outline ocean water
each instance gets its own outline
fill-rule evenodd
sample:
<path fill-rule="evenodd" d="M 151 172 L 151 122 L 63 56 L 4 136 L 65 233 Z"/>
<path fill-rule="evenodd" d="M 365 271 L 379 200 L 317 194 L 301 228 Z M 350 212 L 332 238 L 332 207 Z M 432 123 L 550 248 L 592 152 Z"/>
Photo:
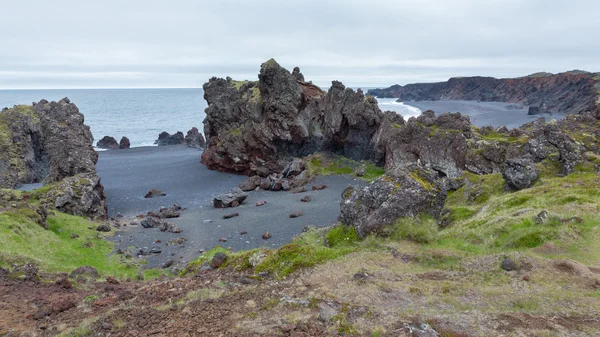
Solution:
<path fill-rule="evenodd" d="M 203 97 L 203 90 L 199 88 L 190 89 L 71 89 L 49 90 L 0 90 L 0 107 L 11 107 L 18 104 L 29 104 L 44 99 L 57 101 L 67 96 L 75 104 L 85 116 L 85 123 L 89 125 L 96 141 L 107 135 L 114 137 L 119 141 L 122 136 L 126 136 L 130 139 L 132 147 L 147 146 L 152 146 L 161 131 L 172 133 L 179 131 L 185 133 L 194 126 L 203 132 L 204 109 L 208 106 Z M 419 115 L 421 111 L 417 108 L 396 102 L 395 99 L 378 99 L 381 109 L 396 111 L 406 118 Z"/>
<path fill-rule="evenodd" d="M 130 139 L 132 147 L 151 146 L 158 137 L 159 132 L 165 131 L 172 133 L 179 131 L 185 133 L 194 126 L 203 131 L 204 109 L 208 106 L 203 98 L 203 89 L 196 89 L 72 89 L 50 90 L 0 90 L 0 107 L 11 107 L 17 104 L 29 104 L 44 99 L 56 101 L 66 97 L 76 104 L 85 117 L 85 123 L 89 125 L 96 141 L 107 135 L 115 137 L 119 141 L 122 136 L 126 136 Z"/>

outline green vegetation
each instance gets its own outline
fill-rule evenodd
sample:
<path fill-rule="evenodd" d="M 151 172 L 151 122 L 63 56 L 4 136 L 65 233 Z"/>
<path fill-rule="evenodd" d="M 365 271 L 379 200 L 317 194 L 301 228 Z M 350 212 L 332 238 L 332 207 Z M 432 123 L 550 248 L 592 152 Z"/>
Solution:
<path fill-rule="evenodd" d="M 313 229 L 295 238 L 289 243 L 275 250 L 271 250 L 262 248 L 232 253 L 221 247 L 216 247 L 202 255 L 188 265 L 181 275 L 191 274 L 199 270 L 206 262 L 210 262 L 214 255 L 219 252 L 227 254 L 228 258 L 221 268 L 231 268 L 242 270 L 254 267 L 256 273 L 266 271 L 278 278 L 282 278 L 301 268 L 306 268 L 338 258 L 352 252 L 357 249 L 358 237 L 354 229 L 343 226 L 339 226 L 326 231 L 322 229 Z"/>
<path fill-rule="evenodd" d="M 516 143 L 525 144 L 529 141 L 529 137 L 525 135 L 518 137 L 509 136 L 508 134 L 505 134 L 494 131 L 488 131 L 484 134 L 481 133 L 481 129 L 475 128 L 474 127 L 476 136 L 483 140 L 488 141 L 495 141 L 503 143 L 509 143 L 513 144 Z"/>
<path fill-rule="evenodd" d="M 101 275 L 111 275 L 121 278 L 137 276 L 138 268 L 134 263 L 126 264 L 122 263 L 116 256 L 109 256 L 113 248 L 112 244 L 95 231 L 96 224 L 86 219 L 57 212 L 48 216 L 48 230 L 43 229 L 40 225 L 36 223 L 37 215 L 34 211 L 28 208 L 23 208 L 18 210 L 0 213 L 0 266 L 9 266 L 14 263 L 32 262 L 39 266 L 41 270 L 48 272 L 70 272 L 80 266 L 91 266 L 97 269 Z"/>
<path fill-rule="evenodd" d="M 600 218 L 594 215 L 600 208 L 600 180 L 597 173 L 580 170 L 566 177 L 557 176 L 559 169 L 552 158 L 538 165 L 541 176 L 533 187 L 516 192 L 506 192 L 500 175 L 477 176 L 465 173 L 467 183 L 460 189 L 449 195 L 445 207 L 451 211 L 451 224 L 449 228 L 438 231 L 436 240 L 432 241 L 433 246 L 470 252 L 494 253 L 510 249 L 518 250 L 536 247 L 548 242 L 570 246 L 577 250 L 577 241 L 586 237 L 596 226 L 600 225 Z M 547 210 L 551 217 L 541 225 L 534 222 L 534 216 L 543 210 Z M 579 217 L 584 222 L 574 221 L 573 217 Z"/>
<path fill-rule="evenodd" d="M 365 168 L 364 174 L 361 178 L 367 181 L 371 181 L 383 175 L 385 171 L 383 167 L 379 167 L 372 163 L 367 161 L 359 162 L 341 156 L 325 155 L 327 154 L 318 153 L 309 156 L 305 158 L 305 162 L 310 175 L 348 175 L 353 173 L 361 166 Z"/>
<path fill-rule="evenodd" d="M 239 91 L 243 85 L 249 83 L 249 81 L 247 80 L 240 81 L 232 80 L 230 82 L 230 86 L 235 89 Z"/>
<path fill-rule="evenodd" d="M 348 230 L 344 227 L 333 228 L 333 231 L 324 236 L 321 230 L 312 230 L 296 238 L 289 243 L 279 248 L 264 258 L 255 268 L 256 272 L 268 271 L 271 274 L 277 277 L 284 277 L 298 269 L 310 267 L 340 257 L 356 250 L 356 242 L 357 236 L 353 229 Z M 325 246 L 325 237 L 330 241 L 330 247 Z"/>

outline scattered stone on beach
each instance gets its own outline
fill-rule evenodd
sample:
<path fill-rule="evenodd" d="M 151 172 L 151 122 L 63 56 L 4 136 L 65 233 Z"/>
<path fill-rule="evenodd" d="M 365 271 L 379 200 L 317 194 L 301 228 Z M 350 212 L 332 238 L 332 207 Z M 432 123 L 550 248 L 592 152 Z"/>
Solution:
<path fill-rule="evenodd" d="M 239 216 L 239 213 L 230 213 L 223 215 L 223 219 L 228 219 Z"/>
<path fill-rule="evenodd" d="M 222 242 L 227 242 L 227 239 L 225 238 L 220 238 L 219 241 Z"/>
<path fill-rule="evenodd" d="M 181 211 L 185 209 L 178 204 L 175 204 L 168 208 L 166 207 L 161 207 L 157 216 L 161 218 L 175 218 L 180 216 L 181 212 Z"/>
<path fill-rule="evenodd" d="M 115 150 L 119 149 L 119 145 L 116 140 L 115 138 L 109 136 L 105 136 L 97 142 L 96 145 L 97 148 Z"/>
<path fill-rule="evenodd" d="M 106 224 L 102 224 L 96 227 L 96 229 L 97 231 L 102 232 L 110 232 L 111 230 L 111 229 L 110 225 Z"/>
<path fill-rule="evenodd" d="M 127 137 L 123 136 L 120 141 L 119 144 L 119 149 L 129 149 L 131 145 L 130 146 L 130 141 Z"/>
<path fill-rule="evenodd" d="M 162 222 L 160 226 L 159 227 L 160 231 L 165 232 L 176 233 L 180 233 L 182 232 L 181 228 L 174 224 L 166 222 Z"/>
<path fill-rule="evenodd" d="M 174 145 L 183 144 L 184 142 L 184 137 L 183 133 L 179 131 L 172 135 L 171 135 L 167 132 L 164 131 L 160 133 L 158 138 L 154 143 L 160 146 Z"/>
<path fill-rule="evenodd" d="M 252 191 L 254 190 L 261 185 L 261 177 L 257 175 L 248 178 L 237 186 L 243 191 Z"/>
<path fill-rule="evenodd" d="M 227 255 L 225 253 L 219 252 L 213 256 L 213 257 L 210 263 L 211 268 L 216 269 L 220 267 L 227 259 Z"/>
<path fill-rule="evenodd" d="M 145 196 L 145 198 L 152 198 L 166 196 L 166 194 L 164 191 L 157 189 L 151 189 Z"/>
<path fill-rule="evenodd" d="M 236 207 L 240 205 L 240 204 L 244 202 L 249 195 L 243 191 L 238 187 L 232 189 L 229 193 L 223 194 L 218 196 L 213 199 L 213 204 L 215 208 L 223 208 Z"/>
<path fill-rule="evenodd" d="M 172 239 L 167 242 L 167 245 L 183 245 L 185 243 L 186 239 L 187 238 L 181 237 L 177 237 L 179 238 Z"/>
<path fill-rule="evenodd" d="M 259 206 L 257 207 L 263 206 L 267 204 L 267 201 L 263 200 L 258 201 L 256 202 L 256 206 Z"/>
<path fill-rule="evenodd" d="M 248 231 L 242 231 L 238 234 L 243 235 L 249 234 L 248 233 Z"/>
<path fill-rule="evenodd" d="M 262 238 L 265 240 L 270 239 L 272 236 L 270 232 L 266 232 L 262 234 Z"/>
<path fill-rule="evenodd" d="M 162 222 L 159 218 L 153 217 L 146 217 L 148 218 L 144 218 L 140 223 L 142 227 L 147 228 L 153 228 L 158 227 L 160 226 Z"/>
<path fill-rule="evenodd" d="M 305 187 L 307 186 L 301 186 L 294 188 L 292 191 L 292 193 L 296 194 L 306 192 L 309 190 Z"/>
<path fill-rule="evenodd" d="M 291 213 L 290 213 L 289 217 L 291 218 L 295 218 L 303 216 L 303 212 L 300 210 L 296 210 Z"/>
<path fill-rule="evenodd" d="M 313 185 L 312 188 L 313 191 L 323 190 L 327 188 L 328 186 L 325 184 L 322 184 L 318 185 Z"/>
<path fill-rule="evenodd" d="M 204 147 L 205 145 L 205 140 L 203 136 L 196 127 L 194 127 L 188 131 L 186 137 L 185 135 L 184 141 L 188 147 L 190 147 L 200 149 Z"/>
<path fill-rule="evenodd" d="M 311 195 L 306 195 L 300 199 L 303 202 L 308 202 L 312 201 L 312 199 Z"/>
<path fill-rule="evenodd" d="M 150 251 L 151 254 L 158 254 L 162 253 L 162 248 L 158 246 L 155 246 L 151 248 Z"/>
<path fill-rule="evenodd" d="M 203 220 L 203 223 L 207 224 L 208 223 L 212 223 L 212 220 L 210 219 L 207 219 Z"/>

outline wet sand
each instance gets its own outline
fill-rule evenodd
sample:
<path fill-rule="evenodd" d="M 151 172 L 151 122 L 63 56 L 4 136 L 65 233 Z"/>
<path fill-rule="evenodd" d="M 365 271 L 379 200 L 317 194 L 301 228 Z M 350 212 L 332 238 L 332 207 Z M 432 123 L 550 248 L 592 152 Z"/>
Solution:
<path fill-rule="evenodd" d="M 146 256 L 150 267 L 158 266 L 170 259 L 179 262 L 188 262 L 198 256 L 200 250 L 207 250 L 217 246 L 230 247 L 235 250 L 265 247 L 275 248 L 288 242 L 302 231 L 305 226 L 312 225 L 320 227 L 329 226 L 336 222 L 340 209 L 339 205 L 341 193 L 348 184 L 363 185 L 364 181 L 348 176 L 336 176 L 318 177 L 313 184 L 328 184 L 328 189 L 301 193 L 263 191 L 249 192 L 249 196 L 240 207 L 216 210 L 212 205 L 212 198 L 236 186 L 247 177 L 212 171 L 199 163 L 200 151 L 182 146 L 161 147 L 145 147 L 101 152 L 97 168 L 107 195 L 110 217 L 119 213 L 128 218 L 177 203 L 187 208 L 180 217 L 167 220 L 178 225 L 183 231 L 178 234 L 161 232 L 157 229 L 146 229 L 140 226 L 128 226 L 114 236 L 118 248 L 124 249 L 161 247 L 163 253 Z M 168 194 L 164 197 L 145 199 L 144 195 L 152 188 L 159 188 Z M 167 241 L 183 236 L 186 241 L 183 247 L 166 245 Z M 289 213 L 299 209 L 305 214 L 297 218 L 289 218 Z M 223 215 L 236 212 L 241 215 L 230 219 L 223 219 Z M 307 203 L 299 201 L 306 194 L 312 195 L 312 201 Z M 271 239 L 263 240 L 261 235 L 268 230 L 272 235 Z M 258 200 L 268 201 L 266 205 L 259 207 L 255 205 Z M 219 238 L 225 238 L 227 242 L 219 242 Z M 245 235 L 239 234 L 247 230 Z M 159 244 L 153 243 L 161 239 Z"/>
<path fill-rule="evenodd" d="M 463 101 L 464 100 L 449 100 L 445 101 L 416 101 L 404 102 L 404 104 L 420 109 L 421 111 L 432 110 L 438 114 L 449 112 L 460 112 L 470 117 L 472 123 L 479 127 L 490 125 L 496 127 L 505 126 L 509 128 L 515 128 L 532 121 L 540 117 L 545 117 L 548 121 L 552 119 L 560 119 L 564 118 L 565 114 L 543 114 L 531 116 L 527 115 L 529 107 L 515 103 L 493 102 Z"/>

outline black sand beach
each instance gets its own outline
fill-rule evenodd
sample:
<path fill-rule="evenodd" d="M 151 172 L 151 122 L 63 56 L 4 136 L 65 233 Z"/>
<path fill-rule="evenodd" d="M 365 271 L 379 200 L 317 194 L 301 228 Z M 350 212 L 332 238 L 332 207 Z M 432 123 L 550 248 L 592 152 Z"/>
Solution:
<path fill-rule="evenodd" d="M 432 110 L 438 114 L 446 112 L 459 112 L 470 117 L 472 123 L 479 127 L 488 126 L 490 125 L 496 127 L 505 126 L 509 128 L 515 128 L 532 121 L 540 117 L 544 117 L 548 120 L 554 119 L 561 120 L 566 114 L 544 114 L 528 116 L 528 106 L 524 106 L 514 103 L 469 101 L 459 100 L 447 100 L 445 101 L 414 101 L 404 102 L 404 104 L 419 108 L 421 111 Z"/>
<path fill-rule="evenodd" d="M 147 229 L 140 226 L 127 226 L 113 237 L 118 243 L 117 248 L 124 249 L 131 247 L 161 247 L 162 253 L 148 256 L 149 267 L 158 266 L 170 259 L 180 262 L 196 258 L 201 250 L 207 250 L 217 246 L 230 247 L 234 250 L 249 249 L 263 246 L 274 248 L 289 242 L 292 237 L 302 232 L 304 227 L 310 225 L 322 227 L 334 224 L 340 212 L 339 202 L 342 191 L 349 184 L 365 184 L 365 182 L 348 176 L 336 176 L 318 177 L 314 184 L 328 184 L 328 189 L 297 194 L 283 191 L 279 192 L 265 191 L 250 192 L 247 200 L 239 208 L 215 209 L 212 205 L 212 198 L 236 186 L 247 177 L 212 171 L 199 163 L 201 152 L 184 146 L 134 148 L 126 150 L 100 152 L 100 157 L 97 168 L 106 192 L 110 217 L 119 213 L 128 218 L 177 203 L 186 208 L 180 218 L 168 219 L 184 230 L 179 234 L 160 232 L 157 228 Z M 164 197 L 145 199 L 144 194 L 153 188 L 159 188 L 168 194 Z M 187 240 L 183 246 L 166 245 L 167 241 L 183 236 Z M 290 218 L 289 213 L 299 209 L 305 214 L 297 218 Z M 312 195 L 312 201 L 307 203 L 299 201 L 306 194 Z M 223 219 L 223 215 L 236 212 L 239 216 L 229 219 Z M 266 240 L 262 239 L 263 232 L 270 232 L 273 238 Z M 268 201 L 266 205 L 259 207 L 255 205 L 258 200 Z M 228 242 L 219 242 L 222 237 Z M 247 230 L 245 235 L 239 234 Z M 162 243 L 155 244 L 158 239 Z"/>

